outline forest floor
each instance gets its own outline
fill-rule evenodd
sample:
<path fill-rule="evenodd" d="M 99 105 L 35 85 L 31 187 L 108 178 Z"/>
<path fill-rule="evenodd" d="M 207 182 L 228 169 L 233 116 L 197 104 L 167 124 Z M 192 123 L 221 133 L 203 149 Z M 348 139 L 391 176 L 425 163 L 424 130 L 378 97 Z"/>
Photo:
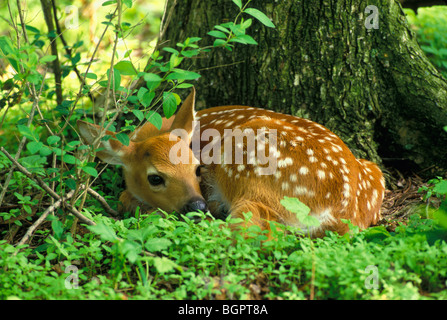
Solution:
<path fill-rule="evenodd" d="M 381 210 L 382 219 L 377 223 L 386 227 L 388 231 L 392 232 L 399 223 L 405 223 L 408 218 L 413 214 L 417 213 L 421 214 L 421 209 L 428 206 L 430 204 L 437 207 L 440 201 L 433 197 L 427 201 L 423 199 L 425 193 L 419 191 L 421 187 L 425 187 L 428 185 L 425 180 L 416 174 L 405 176 L 395 169 L 392 174 L 393 178 L 392 187 L 387 186 Z"/>

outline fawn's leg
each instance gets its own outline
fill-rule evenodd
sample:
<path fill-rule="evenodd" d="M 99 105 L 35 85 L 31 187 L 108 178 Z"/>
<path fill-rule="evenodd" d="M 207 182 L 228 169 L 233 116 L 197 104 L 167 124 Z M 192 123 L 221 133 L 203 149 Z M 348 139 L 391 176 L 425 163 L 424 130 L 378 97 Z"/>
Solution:
<path fill-rule="evenodd" d="M 242 199 L 235 201 L 230 209 L 230 215 L 234 218 L 240 218 L 244 220 L 241 224 L 237 224 L 231 228 L 236 229 L 242 226 L 248 227 L 252 225 L 257 225 L 263 230 L 271 231 L 269 221 L 279 222 L 278 219 L 278 214 L 276 211 L 260 202 L 249 200 Z M 247 222 L 244 213 L 252 212 L 252 218 Z"/>
<path fill-rule="evenodd" d="M 121 203 L 118 206 L 118 211 L 122 214 L 125 212 L 135 212 L 138 206 L 139 208 L 140 206 L 140 212 L 145 213 L 151 213 L 155 209 L 138 200 L 130 193 L 126 190 L 121 193 L 121 194 L 119 199 Z"/>

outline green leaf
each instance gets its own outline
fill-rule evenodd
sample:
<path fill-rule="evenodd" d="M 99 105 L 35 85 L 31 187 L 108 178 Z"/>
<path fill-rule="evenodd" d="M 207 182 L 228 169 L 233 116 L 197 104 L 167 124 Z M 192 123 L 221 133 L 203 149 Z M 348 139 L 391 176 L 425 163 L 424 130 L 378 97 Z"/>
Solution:
<path fill-rule="evenodd" d="M 162 125 L 162 119 L 161 115 L 156 112 L 151 110 L 152 111 L 149 111 L 146 117 L 147 120 L 152 124 L 159 130 L 161 129 Z"/>
<path fill-rule="evenodd" d="M 433 216 L 436 221 L 443 229 L 447 229 L 447 200 L 444 200 L 441 204 L 440 208 L 439 209 L 435 211 Z"/>
<path fill-rule="evenodd" d="M 63 150 L 59 148 L 54 148 L 53 146 L 53 151 L 57 156 L 61 156 L 66 154 L 66 151 Z"/>
<path fill-rule="evenodd" d="M 129 57 L 133 50 L 131 49 L 130 49 L 126 51 L 124 55 L 124 59 L 125 58 Z"/>
<path fill-rule="evenodd" d="M 138 91 L 137 96 L 139 101 L 141 102 L 144 96 L 144 94 L 148 92 L 148 89 L 144 87 L 141 87 Z"/>
<path fill-rule="evenodd" d="M 320 226 L 321 223 L 320 222 L 317 218 L 310 215 L 307 215 L 299 217 L 299 221 L 306 226 L 312 227 L 311 226 L 317 227 Z M 297 215 L 298 217 L 298 214 Z"/>
<path fill-rule="evenodd" d="M 155 226 L 153 225 L 149 225 L 149 226 L 136 230 L 128 230 L 127 234 L 127 239 L 130 240 L 134 240 L 138 241 L 142 243 L 146 241 L 147 238 L 160 230 Z"/>
<path fill-rule="evenodd" d="M 310 209 L 310 208 L 300 201 L 300 200 L 296 198 L 284 197 L 280 202 L 287 210 L 292 212 L 296 214 L 297 218 L 300 222 L 301 223 L 306 226 L 319 226 L 320 222 L 317 218 L 310 215 L 309 214 L 311 210 Z"/>
<path fill-rule="evenodd" d="M 98 76 L 94 73 L 88 72 L 87 74 L 83 73 L 81 73 L 81 77 L 82 76 L 88 79 L 92 79 L 94 80 L 98 79 Z"/>
<path fill-rule="evenodd" d="M 29 25 L 25 25 L 26 30 L 27 30 L 36 34 L 40 34 L 40 30 L 34 27 Z M 20 24 L 19 24 L 20 26 L 22 25 Z"/>
<path fill-rule="evenodd" d="M 8 37 L 4 36 L 1 36 L 0 39 L 0 49 L 3 53 L 4 55 L 8 55 L 14 53 L 14 47 L 11 41 Z"/>
<path fill-rule="evenodd" d="M 48 147 L 44 145 L 43 144 L 39 151 L 39 154 L 44 157 L 49 156 L 52 152 L 52 150 Z"/>
<path fill-rule="evenodd" d="M 39 152 L 39 150 L 43 147 L 43 143 L 39 141 L 38 142 L 34 141 L 32 141 L 28 143 L 27 146 L 26 145 L 28 152 L 29 150 L 31 154 L 35 154 L 35 153 Z"/>
<path fill-rule="evenodd" d="M 123 2 L 128 8 L 132 8 L 132 0 L 123 0 Z"/>
<path fill-rule="evenodd" d="M 116 3 L 117 0 L 108 0 L 110 1 L 105 1 L 102 5 L 102 6 L 106 6 Z"/>
<path fill-rule="evenodd" d="M 68 142 L 66 146 L 66 150 L 71 151 L 72 151 L 77 148 L 75 147 L 82 143 L 78 140 L 75 140 Z"/>
<path fill-rule="evenodd" d="M 180 266 L 171 260 L 165 257 L 160 257 L 162 258 L 156 257 L 155 257 L 153 261 L 154 261 L 154 266 L 159 273 L 165 273 L 173 271 L 174 269 L 181 270 Z"/>
<path fill-rule="evenodd" d="M 65 185 L 71 189 L 71 190 L 75 190 L 76 188 L 76 181 L 74 179 L 70 178 L 65 181 Z"/>
<path fill-rule="evenodd" d="M 250 27 L 252 23 L 253 20 L 251 19 L 247 19 L 247 20 L 241 23 L 241 28 L 245 30 L 246 29 Z"/>
<path fill-rule="evenodd" d="M 44 56 L 41 58 L 40 58 L 39 62 L 42 63 L 46 63 L 51 62 L 57 59 L 57 56 L 55 55 L 47 55 L 49 56 Z"/>
<path fill-rule="evenodd" d="M 116 139 L 123 144 L 123 145 L 128 146 L 130 142 L 129 136 L 127 134 L 123 133 L 120 133 L 116 134 Z"/>
<path fill-rule="evenodd" d="M 258 10 L 253 8 L 248 8 L 244 10 L 244 12 L 252 16 L 266 26 L 271 28 L 275 28 L 275 26 L 271 21 L 265 14 Z"/>
<path fill-rule="evenodd" d="M 242 1 L 240 0 L 232 0 L 234 4 L 235 3 L 239 8 L 240 10 L 242 7 Z"/>
<path fill-rule="evenodd" d="M 94 233 L 100 236 L 102 240 L 107 241 L 114 242 L 118 240 L 118 237 L 117 237 L 115 232 L 111 227 L 104 224 L 96 224 L 98 225 L 91 226 L 87 226 L 88 229 Z"/>
<path fill-rule="evenodd" d="M 201 75 L 195 72 L 185 70 L 181 69 L 174 69 L 172 73 L 171 73 L 165 78 L 168 80 L 195 80 L 201 77 Z"/>
<path fill-rule="evenodd" d="M 0 39 L 0 49 L 3 53 L 3 54 L 7 56 L 9 55 L 8 60 L 16 72 L 20 72 L 20 65 L 17 60 L 12 58 L 11 55 L 15 57 L 14 53 L 17 51 L 17 50 L 9 38 L 5 36 L 1 36 Z"/>
<path fill-rule="evenodd" d="M 103 87 L 106 88 L 108 83 L 109 82 L 105 80 L 103 81 L 99 81 L 98 84 Z"/>
<path fill-rule="evenodd" d="M 182 62 L 183 58 L 180 57 L 176 54 L 172 54 L 174 55 L 171 55 L 169 66 L 170 70 L 174 69 L 176 67 Z"/>
<path fill-rule="evenodd" d="M 113 78 L 111 81 L 111 86 L 116 90 L 118 90 L 120 86 L 121 80 L 121 76 L 119 71 L 114 68 L 113 72 Z M 110 71 L 110 69 L 107 70 L 107 75 L 109 79 L 112 77 L 112 75 Z"/>
<path fill-rule="evenodd" d="M 134 241 L 125 240 L 125 241 L 121 243 L 121 250 L 129 261 L 131 263 L 135 263 L 138 259 L 139 255 L 141 252 L 142 248 L 141 244 L 138 243 Z"/>
<path fill-rule="evenodd" d="M 213 47 L 218 47 L 223 45 L 226 44 L 226 41 L 222 39 L 216 39 L 213 44 Z"/>
<path fill-rule="evenodd" d="M 288 197 L 284 197 L 280 202 L 286 209 L 286 210 L 290 211 L 294 213 L 299 213 L 306 214 L 310 213 L 310 208 L 300 201 L 299 199 L 295 198 Z"/>
<path fill-rule="evenodd" d="M 303 255 L 303 253 L 300 249 L 299 251 L 295 251 L 291 253 L 287 259 L 287 261 L 293 264 L 299 264 L 304 260 Z"/>
<path fill-rule="evenodd" d="M 443 180 L 439 182 L 434 186 L 433 191 L 439 194 L 445 195 L 446 193 L 447 195 L 447 180 Z"/>
<path fill-rule="evenodd" d="M 60 220 L 54 219 L 51 224 L 52 228 L 54 232 L 54 235 L 57 240 L 60 240 L 63 234 L 64 230 L 63 224 Z"/>
<path fill-rule="evenodd" d="M 367 240 L 372 240 L 370 241 L 377 240 L 382 240 L 386 238 L 391 237 L 390 233 L 388 232 L 384 226 L 378 226 L 370 228 L 369 228 L 364 231 L 364 234 Z"/>
<path fill-rule="evenodd" d="M 163 95 L 163 110 L 166 118 L 170 118 L 175 112 L 177 108 L 177 100 L 173 93 L 171 92 L 164 92 Z"/>
<path fill-rule="evenodd" d="M 147 88 L 149 91 L 153 91 L 159 86 L 162 81 L 162 79 L 159 75 L 151 73 L 145 73 L 143 77 L 146 82 Z"/>
<path fill-rule="evenodd" d="M 153 239 L 148 239 L 145 244 L 145 248 L 149 251 L 151 252 L 155 252 L 163 250 L 166 250 L 170 245 L 171 247 L 172 243 L 169 239 L 161 238 L 151 238 Z"/>
<path fill-rule="evenodd" d="M 36 72 L 32 72 L 28 75 L 27 80 L 33 84 L 38 85 L 41 80 L 41 78 L 42 78 L 40 74 Z"/>
<path fill-rule="evenodd" d="M 24 196 L 16 192 L 14 192 L 14 194 L 19 200 L 23 201 L 25 199 Z"/>
<path fill-rule="evenodd" d="M 242 34 L 243 35 L 239 35 L 230 39 L 230 42 L 238 42 L 244 44 L 249 44 L 256 45 L 258 44 L 252 37 L 248 35 Z"/>
<path fill-rule="evenodd" d="M 136 69 L 130 61 L 121 61 L 116 64 L 115 63 L 114 69 L 119 71 L 121 75 L 130 76 L 136 75 L 137 73 Z"/>
<path fill-rule="evenodd" d="M 155 92 L 150 92 L 146 89 L 147 88 L 141 87 L 138 92 L 137 96 L 140 102 L 144 107 L 148 107 L 151 103 L 153 99 L 155 96 Z"/>
<path fill-rule="evenodd" d="M 62 157 L 62 158 L 65 163 L 71 164 L 75 164 L 79 161 L 72 155 L 68 154 L 64 154 Z"/>
<path fill-rule="evenodd" d="M 98 173 L 96 169 L 92 167 L 88 166 L 84 166 L 86 167 L 81 167 L 82 170 L 88 174 L 94 177 L 97 177 L 98 175 Z"/>
<path fill-rule="evenodd" d="M 39 137 L 36 132 L 32 132 L 30 128 L 24 125 L 17 125 L 17 127 L 21 135 L 25 136 L 28 139 L 35 141 L 39 141 Z"/>
<path fill-rule="evenodd" d="M 31 214 L 32 212 L 32 210 L 30 206 L 29 205 L 25 205 L 24 203 L 23 208 L 26 212 L 26 213 Z"/>
<path fill-rule="evenodd" d="M 152 73 L 145 73 L 143 77 L 146 82 L 161 82 L 162 80 L 162 79 L 159 75 Z"/>
<path fill-rule="evenodd" d="M 50 145 L 51 145 L 55 144 L 61 140 L 62 139 L 58 136 L 53 135 L 53 136 L 48 137 L 47 139 L 47 143 Z"/>
<path fill-rule="evenodd" d="M 135 110 L 132 110 L 132 112 L 135 116 L 140 122 L 144 120 L 144 116 L 143 112 L 137 109 L 133 109 Z"/>
<path fill-rule="evenodd" d="M 215 26 L 214 27 L 214 28 L 221 31 L 226 33 L 230 33 L 230 30 L 225 27 L 221 25 L 217 25 Z"/>
<path fill-rule="evenodd" d="M 181 52 L 182 55 L 188 58 L 190 58 L 196 56 L 200 53 L 200 50 L 196 49 L 197 50 L 186 50 Z"/>
<path fill-rule="evenodd" d="M 178 85 L 177 88 L 180 89 L 184 89 L 193 87 L 193 84 L 187 83 L 182 83 Z"/>
<path fill-rule="evenodd" d="M 179 51 L 173 48 L 169 47 L 164 47 L 162 50 L 169 52 L 175 55 L 179 55 Z"/>
<path fill-rule="evenodd" d="M 190 37 L 192 38 L 187 38 L 188 44 L 192 44 L 192 43 L 200 41 L 202 38 L 198 37 Z"/>
<path fill-rule="evenodd" d="M 207 33 L 207 34 L 214 37 L 219 38 L 225 39 L 227 36 L 226 34 L 220 31 L 214 30 L 211 31 Z"/>
<path fill-rule="evenodd" d="M 234 24 L 236 25 L 231 25 L 230 28 L 234 35 L 237 36 L 245 34 L 245 29 L 243 29 L 241 24 Z"/>
<path fill-rule="evenodd" d="M 69 255 L 67 251 L 61 243 L 55 238 L 51 235 L 48 236 L 55 245 L 60 253 L 66 257 L 68 260 L 69 256 Z M 48 260 L 48 257 L 47 258 Z"/>

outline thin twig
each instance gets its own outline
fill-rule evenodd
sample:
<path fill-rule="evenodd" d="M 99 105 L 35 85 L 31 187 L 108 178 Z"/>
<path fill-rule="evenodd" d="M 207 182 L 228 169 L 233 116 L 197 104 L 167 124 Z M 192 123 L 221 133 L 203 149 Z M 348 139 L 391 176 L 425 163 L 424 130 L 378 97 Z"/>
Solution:
<path fill-rule="evenodd" d="M 57 200 L 61 200 L 61 197 L 44 182 L 40 177 L 36 176 L 35 177 L 24 167 L 15 159 L 2 147 L 0 147 L 0 151 L 4 153 L 9 160 L 12 161 L 19 171 L 26 175 L 27 177 L 35 182 L 43 189 L 52 197 Z M 79 212 L 76 208 L 71 205 L 67 203 L 66 206 L 69 211 L 80 220 L 84 223 L 88 225 L 96 225 L 96 223 L 89 219 Z"/>
<path fill-rule="evenodd" d="M 106 211 L 106 212 L 115 217 L 119 216 L 119 213 L 110 207 L 105 199 L 98 193 L 94 190 L 89 187 L 87 187 L 87 188 L 87 192 L 97 200 Z M 86 187 L 85 185 L 81 185 L 81 189 L 85 189 Z"/>
<path fill-rule="evenodd" d="M 61 198 L 52 205 L 45 210 L 45 212 L 35 221 L 31 227 L 29 227 L 27 231 L 23 237 L 16 246 L 19 246 L 25 244 L 32 235 L 37 228 L 45 221 L 48 215 L 61 206 L 63 202 L 72 197 L 74 193 L 74 189 L 67 194 L 67 195 L 62 198 Z M 18 254 L 17 250 L 14 254 Z"/>

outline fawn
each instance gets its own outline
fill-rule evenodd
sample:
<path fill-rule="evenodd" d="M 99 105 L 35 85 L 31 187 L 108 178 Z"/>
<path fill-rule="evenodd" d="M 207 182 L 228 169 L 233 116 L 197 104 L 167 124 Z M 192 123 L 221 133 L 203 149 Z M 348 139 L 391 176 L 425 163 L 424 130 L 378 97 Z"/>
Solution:
<path fill-rule="evenodd" d="M 361 159 L 356 159 L 340 138 L 323 126 L 306 119 L 262 109 L 243 106 L 228 106 L 216 107 L 195 112 L 195 91 L 194 88 L 174 117 L 163 119 L 161 131 L 148 122 L 130 134 L 130 143 L 127 147 L 112 139 L 100 143 L 102 150 L 97 153 L 98 157 L 109 164 L 119 164 L 123 166 L 127 190 L 119 197 L 125 211 L 141 206 L 146 210 L 158 209 L 181 212 L 209 210 L 214 217 L 228 216 L 243 218 L 243 213 L 252 212 L 251 223 L 268 230 L 270 221 L 300 227 L 315 237 L 324 236 L 326 229 L 343 234 L 348 231 L 348 226 L 340 219 L 350 219 L 353 224 L 365 229 L 378 221 L 385 188 L 385 182 L 381 171 L 374 163 Z M 295 215 L 284 208 L 279 201 L 286 196 L 297 198 L 311 209 L 310 214 L 320 220 L 320 226 L 308 228 L 301 226 Z M 81 137 L 91 145 L 100 133 L 101 127 L 78 120 Z"/>

